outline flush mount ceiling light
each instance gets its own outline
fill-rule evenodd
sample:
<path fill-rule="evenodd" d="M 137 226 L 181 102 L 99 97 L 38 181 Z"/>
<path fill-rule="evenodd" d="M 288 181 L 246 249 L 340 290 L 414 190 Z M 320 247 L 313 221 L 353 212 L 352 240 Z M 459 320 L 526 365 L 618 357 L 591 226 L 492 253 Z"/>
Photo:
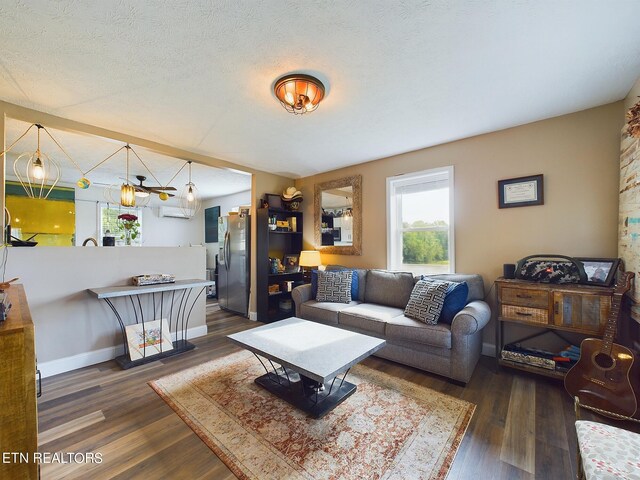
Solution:
<path fill-rule="evenodd" d="M 303 74 L 291 74 L 283 77 L 277 80 L 274 86 L 274 93 L 284 108 L 289 112 L 295 114 L 303 114 L 315 110 L 323 99 L 325 94 L 325 88 L 321 81 L 312 76 Z"/>

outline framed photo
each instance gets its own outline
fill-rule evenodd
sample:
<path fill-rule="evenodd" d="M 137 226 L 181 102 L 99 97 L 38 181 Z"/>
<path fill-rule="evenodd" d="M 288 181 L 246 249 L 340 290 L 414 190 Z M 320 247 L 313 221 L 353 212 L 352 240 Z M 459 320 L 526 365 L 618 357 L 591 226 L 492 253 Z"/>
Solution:
<path fill-rule="evenodd" d="M 499 204 L 499 208 L 507 208 L 540 205 L 544 205 L 543 178 L 543 174 L 538 175 L 508 179 L 498 181 Z"/>
<path fill-rule="evenodd" d="M 602 286 L 612 286 L 620 261 L 620 258 L 575 258 L 583 264 L 587 279 L 587 283 Z"/>
<path fill-rule="evenodd" d="M 167 319 L 163 319 L 150 321 L 144 323 L 144 331 L 142 323 L 125 326 L 125 330 L 130 357 L 132 361 L 151 356 L 174 349 L 171 339 L 171 335 Z"/>
<path fill-rule="evenodd" d="M 297 273 L 300 271 L 299 262 L 299 254 L 286 254 L 283 259 L 283 263 L 285 268 L 285 273 Z"/>

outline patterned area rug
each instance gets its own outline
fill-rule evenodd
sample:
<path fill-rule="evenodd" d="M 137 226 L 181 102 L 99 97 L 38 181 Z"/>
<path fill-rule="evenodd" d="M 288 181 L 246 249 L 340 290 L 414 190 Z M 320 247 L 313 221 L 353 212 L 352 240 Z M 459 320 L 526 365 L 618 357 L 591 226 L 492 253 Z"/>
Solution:
<path fill-rule="evenodd" d="M 313 419 L 255 384 L 254 379 L 265 372 L 252 354 L 242 351 L 151 382 L 152 387 L 240 479 L 441 479 L 445 478 L 474 411 L 475 405 L 359 365 L 353 368 L 347 378 L 357 386 L 357 391 L 334 410 L 319 420 Z"/>

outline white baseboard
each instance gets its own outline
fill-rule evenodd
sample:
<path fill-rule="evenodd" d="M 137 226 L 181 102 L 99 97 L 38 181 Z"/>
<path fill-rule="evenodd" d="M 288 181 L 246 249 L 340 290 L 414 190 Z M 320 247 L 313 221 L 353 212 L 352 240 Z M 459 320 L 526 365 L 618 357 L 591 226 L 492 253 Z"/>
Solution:
<path fill-rule="evenodd" d="M 256 321 L 257 321 L 257 312 L 249 312 L 249 320 Z"/>
<path fill-rule="evenodd" d="M 108 347 L 102 349 L 53 360 L 44 362 L 39 362 L 38 367 L 43 378 L 78 369 L 113 359 L 123 354 L 124 350 L 123 345 Z M 207 325 L 187 329 L 187 338 L 191 339 L 203 336 L 207 334 Z M 175 331 L 172 335 L 174 342 L 176 339 Z"/>
<path fill-rule="evenodd" d="M 483 342 L 481 354 L 486 356 L 495 357 L 495 345 L 490 343 Z"/>

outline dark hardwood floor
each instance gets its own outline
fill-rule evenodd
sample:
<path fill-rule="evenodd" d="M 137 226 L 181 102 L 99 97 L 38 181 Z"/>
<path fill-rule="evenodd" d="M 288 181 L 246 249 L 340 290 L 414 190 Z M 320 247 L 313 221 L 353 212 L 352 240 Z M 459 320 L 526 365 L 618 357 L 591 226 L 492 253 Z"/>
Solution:
<path fill-rule="evenodd" d="M 254 322 L 229 314 L 214 307 L 207 310 L 208 335 L 194 340 L 195 351 L 124 371 L 111 361 L 45 379 L 43 383 L 43 395 L 39 401 L 39 452 L 100 452 L 104 458 L 101 464 L 62 464 L 44 465 L 41 477 L 46 480 L 59 478 L 126 479 L 231 479 L 235 477 L 227 468 L 146 383 L 151 380 L 191 367 L 238 350 L 224 337 L 228 334 L 257 326 Z M 451 383 L 442 378 L 378 358 L 369 358 L 362 362 L 368 366 L 474 403 L 477 408 L 450 472 L 448 479 L 569 479 L 575 476 L 575 450 L 574 415 L 572 402 L 559 381 L 505 370 L 496 373 L 493 359 L 483 356 L 468 386 L 462 387 Z"/>

